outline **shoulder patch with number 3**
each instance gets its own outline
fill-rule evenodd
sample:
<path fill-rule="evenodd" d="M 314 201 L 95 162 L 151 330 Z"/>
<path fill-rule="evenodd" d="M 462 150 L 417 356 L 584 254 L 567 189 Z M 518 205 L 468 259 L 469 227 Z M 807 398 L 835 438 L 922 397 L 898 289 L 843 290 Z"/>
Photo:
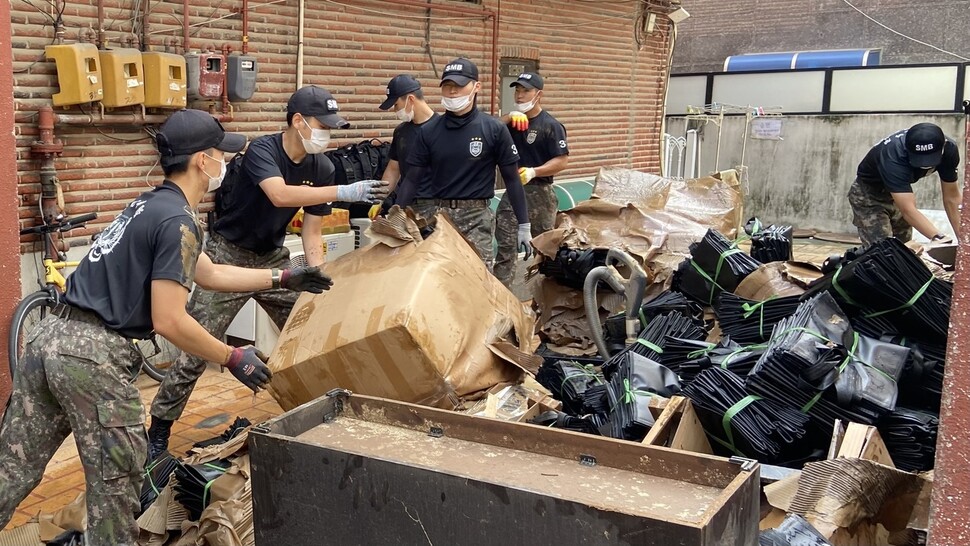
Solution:
<path fill-rule="evenodd" d="M 565 148 L 567 147 L 566 140 L 560 140 L 559 143 L 560 148 L 566 149 Z"/>

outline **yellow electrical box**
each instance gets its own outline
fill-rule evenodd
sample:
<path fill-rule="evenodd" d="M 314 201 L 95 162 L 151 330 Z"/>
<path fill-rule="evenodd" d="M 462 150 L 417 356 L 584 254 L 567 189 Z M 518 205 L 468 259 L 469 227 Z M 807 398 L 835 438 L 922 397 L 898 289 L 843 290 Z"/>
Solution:
<path fill-rule="evenodd" d="M 142 56 L 140 50 L 128 48 L 129 49 L 115 49 L 99 51 L 100 62 L 102 71 L 104 93 L 102 104 L 106 107 L 111 108 L 142 104 L 145 100 L 145 86 Z"/>
<path fill-rule="evenodd" d="M 94 101 L 100 101 L 103 97 L 103 91 L 98 50 L 95 45 L 83 43 L 51 45 L 45 47 L 45 54 L 47 59 L 55 61 L 56 65 L 57 77 L 60 92 L 53 95 L 52 99 L 54 106 L 64 106 L 88 103 Z"/>
<path fill-rule="evenodd" d="M 142 59 L 144 70 L 145 92 L 145 99 L 144 103 L 146 107 L 171 108 L 176 109 L 185 108 L 187 101 L 186 70 L 186 59 L 181 55 L 158 52 L 143 52 Z"/>

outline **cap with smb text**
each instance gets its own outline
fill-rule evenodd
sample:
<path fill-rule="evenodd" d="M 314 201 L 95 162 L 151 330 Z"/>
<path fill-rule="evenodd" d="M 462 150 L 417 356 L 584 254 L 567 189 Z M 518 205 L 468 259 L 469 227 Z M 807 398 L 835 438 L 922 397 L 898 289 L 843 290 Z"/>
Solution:
<path fill-rule="evenodd" d="M 175 112 L 161 125 L 156 135 L 156 145 L 161 157 L 160 161 L 165 167 L 182 161 L 187 156 L 213 148 L 230 153 L 240 152 L 246 145 L 246 137 L 242 134 L 226 132 L 218 120 L 206 112 L 193 109 L 183 109 Z"/>
<path fill-rule="evenodd" d="M 337 114 L 339 109 L 336 101 L 330 92 L 325 89 L 315 86 L 306 86 L 293 93 L 288 102 L 287 109 L 288 114 L 298 113 L 307 117 L 314 117 L 326 127 L 343 129 L 351 127 L 348 122 Z"/>
<path fill-rule="evenodd" d="M 465 58 L 458 58 L 449 62 L 444 68 L 441 79 L 442 84 L 447 81 L 451 81 L 461 86 L 465 86 L 472 81 L 478 81 L 479 73 L 477 66 L 471 61 Z"/>
<path fill-rule="evenodd" d="M 532 72 L 523 72 L 518 76 L 516 80 L 510 83 L 509 87 L 514 87 L 518 85 L 522 86 L 528 89 L 535 89 L 542 90 L 544 85 L 542 77 L 538 73 Z"/>
<path fill-rule="evenodd" d="M 911 127 L 907 132 L 905 138 L 905 144 L 910 165 L 917 168 L 937 167 L 942 161 L 945 142 L 945 137 L 941 127 L 931 123 L 920 123 Z"/>

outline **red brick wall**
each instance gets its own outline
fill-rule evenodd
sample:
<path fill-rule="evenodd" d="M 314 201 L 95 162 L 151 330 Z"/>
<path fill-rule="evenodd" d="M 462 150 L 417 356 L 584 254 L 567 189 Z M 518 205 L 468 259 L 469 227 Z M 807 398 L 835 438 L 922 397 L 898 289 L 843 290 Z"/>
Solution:
<path fill-rule="evenodd" d="M 624 165 L 653 172 L 659 169 L 660 107 L 662 103 L 668 30 L 666 18 L 658 18 L 657 30 L 638 51 L 633 42 L 636 2 L 592 2 L 569 0 L 485 0 L 482 6 L 455 0 L 433 0 L 433 5 L 500 11 L 500 50 L 538 51 L 540 68 L 546 79 L 547 93 L 544 106 L 565 124 L 570 136 L 571 164 L 562 177 L 593 176 L 603 165 Z M 306 0 L 303 84 L 317 84 L 333 91 L 353 129 L 334 133 L 338 145 L 373 137 L 388 138 L 397 122 L 392 114 L 378 111 L 387 79 L 400 72 L 414 73 L 425 85 L 429 103 L 440 111 L 436 73 L 448 60 L 462 54 L 478 62 L 484 90 L 479 103 L 488 109 L 491 89 L 492 21 L 436 8 L 431 14 L 430 47 L 436 65 L 433 70 L 426 47 L 427 10 L 388 0 Z M 132 198 L 160 179 L 152 142 L 143 129 L 135 127 L 62 127 L 56 133 L 66 146 L 57 166 L 69 214 L 97 211 L 101 216 L 88 231 L 100 229 Z M 250 51 L 261 62 L 258 89 L 252 101 L 235 103 L 235 117 L 226 128 L 253 136 L 281 130 L 285 124 L 285 102 L 295 88 L 297 41 L 297 0 L 274 2 L 251 0 L 249 20 Z M 54 64 L 41 60 L 44 46 L 53 40 L 51 21 L 24 2 L 12 3 L 18 182 L 22 201 L 19 217 L 25 226 L 36 216 L 39 187 L 36 162 L 29 157 L 29 143 L 36 139 L 35 113 L 56 91 Z M 241 8 L 240 0 L 190 0 L 191 48 L 220 48 L 224 42 L 240 50 L 242 21 L 238 14 L 207 23 Z M 181 44 L 182 2 L 154 0 L 149 18 L 150 46 L 157 50 Z M 67 42 L 80 36 L 92 41 L 97 24 L 95 1 L 67 0 L 64 16 Z M 118 45 L 132 25 L 131 0 L 104 0 L 108 43 Z M 646 5 L 666 5 L 667 0 L 644 0 Z M 190 107 L 209 108 L 209 102 L 194 102 Z M 33 2 L 49 10 L 47 2 Z M 56 111 L 80 113 L 77 109 Z"/>
<path fill-rule="evenodd" d="M 10 379 L 6 357 L 8 332 L 12 313 L 20 298 L 18 238 L 17 232 L 12 229 L 15 225 L 12 219 L 16 218 L 18 201 L 16 186 L 9 182 L 16 179 L 16 173 L 13 150 L 14 144 L 13 131 L 14 123 L 12 103 L 12 77 L 6 70 L 0 77 L 0 95 L 2 102 L 0 109 L 0 177 L 7 182 L 0 187 L 0 217 L 5 219 L 3 229 L 0 229 L 0 271 L 6 281 L 0 284 L 0 356 L 0 387 L 0 419 L 2 417 L 10 390 Z M 0 29 L 0 55 L 9 55 L 10 47 L 10 29 L 5 26 Z M 0 3 L 0 20 L 9 14 L 9 3 Z M 10 67 L 9 59 L 0 58 L 0 66 Z"/>

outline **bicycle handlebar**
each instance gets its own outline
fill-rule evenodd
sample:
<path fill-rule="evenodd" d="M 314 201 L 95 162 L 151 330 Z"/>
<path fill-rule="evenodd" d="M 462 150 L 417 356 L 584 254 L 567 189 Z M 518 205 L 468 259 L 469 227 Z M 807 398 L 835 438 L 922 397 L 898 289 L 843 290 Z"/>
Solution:
<path fill-rule="evenodd" d="M 62 231 L 67 231 L 78 227 L 82 227 L 84 223 L 93 220 L 97 218 L 97 213 L 92 212 L 74 217 L 52 222 L 48 224 L 44 224 L 20 230 L 20 235 L 47 233 Z"/>

